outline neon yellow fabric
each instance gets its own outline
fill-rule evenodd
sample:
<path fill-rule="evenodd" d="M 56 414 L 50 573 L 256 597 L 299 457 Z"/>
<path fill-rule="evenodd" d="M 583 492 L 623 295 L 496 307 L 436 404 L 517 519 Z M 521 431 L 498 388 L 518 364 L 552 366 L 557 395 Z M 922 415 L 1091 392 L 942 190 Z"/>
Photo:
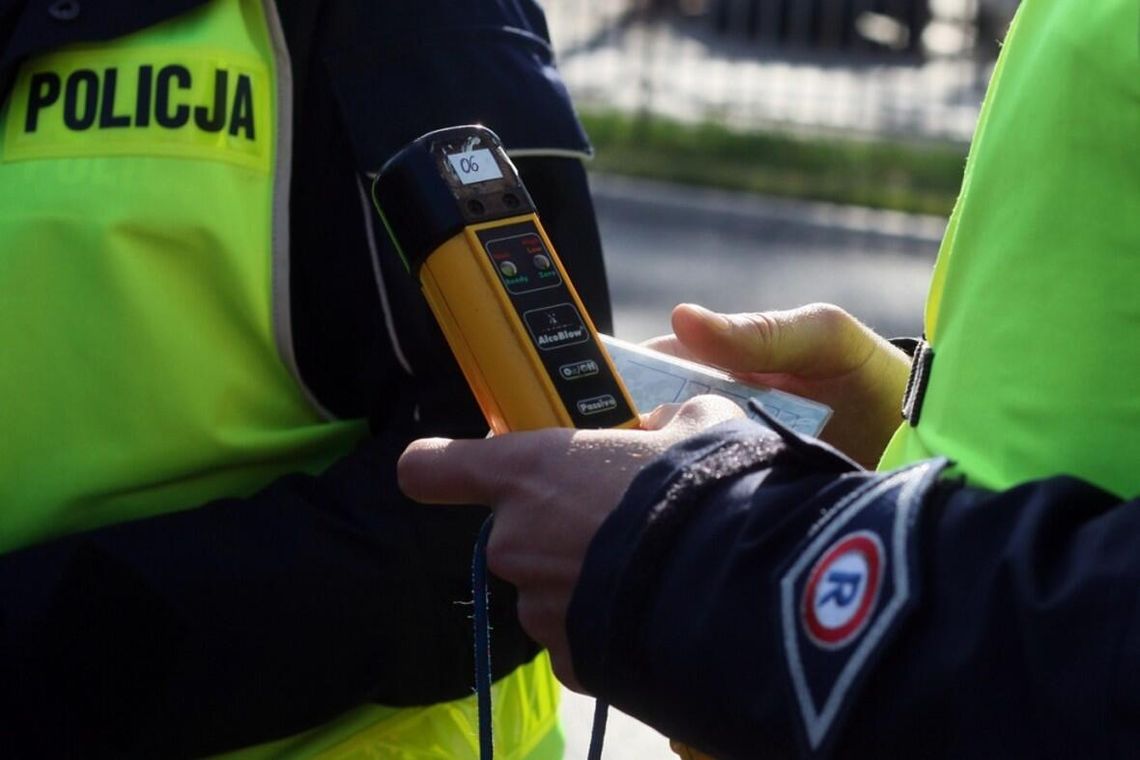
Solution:
<path fill-rule="evenodd" d="M 63 534 L 191 506 L 224 495 L 246 495 L 283 472 L 319 470 L 348 449 L 364 430 L 359 423 L 327 423 L 315 413 L 277 355 L 273 325 L 272 219 L 275 98 L 272 51 L 259 1 L 210 2 L 200 10 L 113 43 L 85 45 L 30 60 L 21 69 L 0 128 L 0 344 L 0 397 L 5 399 L 0 445 L 0 552 Z M 193 111 L 202 107 L 209 127 L 223 75 L 228 93 L 220 130 L 201 129 Z M 160 125 L 158 114 L 189 114 L 177 129 Z M 144 65 L 151 68 L 149 93 L 137 88 Z M 244 92 L 234 119 L 236 83 L 244 77 Z M 149 119 L 137 104 L 150 97 Z"/>
<path fill-rule="evenodd" d="M 1140 341 L 1135 338 L 1140 327 L 1140 134 L 1140 0 L 1023 0 L 994 74 L 972 146 L 962 190 L 941 248 L 926 307 L 925 329 L 936 356 L 918 427 L 899 428 L 880 465 L 890 467 L 935 454 L 951 457 L 973 483 L 996 489 L 1063 472 L 1081 477 L 1125 497 L 1140 494 Z"/>
<path fill-rule="evenodd" d="M 182 509 L 219 497 L 247 495 L 287 471 L 318 472 L 349 449 L 365 431 L 363 422 L 325 422 L 310 405 L 279 355 L 275 338 L 273 226 L 278 100 L 272 25 L 260 0 L 214 0 L 191 13 L 120 40 L 71 47 L 25 62 L 0 120 L 0 399 L 0 553 L 96 526 Z M 383 757 L 416 758 L 463 757 L 477 729 L 472 699 L 410 711 L 367 706 L 305 736 L 240 753 L 253 757 Z M 502 757 L 560 758 L 562 745 L 555 725 L 558 689 L 544 657 L 497 684 L 497 727 Z"/>
<path fill-rule="evenodd" d="M 321 728 L 251 750 L 224 755 L 218 760 L 259 760 L 284 757 L 311 758 L 322 760 L 478 760 L 477 709 L 474 696 L 445 704 L 399 711 L 378 706 L 362 707 Z M 492 686 L 492 699 L 496 757 L 505 760 L 555 760 L 563 755 L 564 743 L 557 722 L 559 688 L 550 669 L 548 655 L 543 654 Z"/>

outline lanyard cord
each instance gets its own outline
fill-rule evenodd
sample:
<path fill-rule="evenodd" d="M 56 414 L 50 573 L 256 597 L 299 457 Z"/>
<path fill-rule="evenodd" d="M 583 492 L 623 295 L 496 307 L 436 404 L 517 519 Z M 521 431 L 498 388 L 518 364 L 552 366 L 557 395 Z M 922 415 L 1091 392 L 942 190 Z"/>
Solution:
<path fill-rule="evenodd" d="M 587 760 L 601 760 L 608 715 L 608 703 L 600 699 L 596 699 L 592 727 L 591 738 L 587 754 Z"/>
<path fill-rule="evenodd" d="M 489 590 L 487 586 L 487 571 L 486 548 L 493 521 L 493 515 L 487 518 L 483 524 L 474 551 L 472 565 L 472 579 L 474 611 L 475 673 L 480 751 L 480 760 L 493 760 L 493 734 L 491 700 L 491 682 L 492 678 L 489 615 Z"/>
<path fill-rule="evenodd" d="M 490 596 L 487 581 L 486 550 L 494 515 L 487 518 L 482 527 L 474 549 L 472 565 L 472 581 L 474 609 L 475 674 L 478 717 L 480 760 L 492 760 L 494 752 L 491 695 L 492 670 L 491 665 L 489 611 Z M 601 760 L 609 706 L 602 700 L 596 700 L 590 743 L 586 760 Z"/>

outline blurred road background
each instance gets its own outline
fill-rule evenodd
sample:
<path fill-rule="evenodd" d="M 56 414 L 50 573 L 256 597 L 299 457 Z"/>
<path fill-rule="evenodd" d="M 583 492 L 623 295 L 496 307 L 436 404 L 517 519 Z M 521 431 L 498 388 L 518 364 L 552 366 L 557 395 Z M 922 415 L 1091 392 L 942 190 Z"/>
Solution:
<path fill-rule="evenodd" d="M 819 300 L 841 305 L 885 336 L 919 335 L 926 286 L 945 222 L 941 217 L 909 215 L 897 212 L 690 187 L 605 175 L 592 178 L 615 309 L 615 334 L 636 341 L 671 331 L 668 319 L 670 307 L 685 300 L 729 312 L 792 307 Z"/>
<path fill-rule="evenodd" d="M 919 334 L 927 281 L 961 175 L 964 157 L 1001 38 L 1018 0 L 544 0 L 559 66 L 597 149 L 591 179 L 606 254 L 618 336 L 636 341 L 669 331 L 670 307 L 685 300 L 728 311 L 787 308 L 814 301 L 838 303 L 886 336 Z M 613 760 L 656 760 L 674 757 L 663 737 L 624 715 L 611 713 L 605 756 Z M 567 692 L 563 712 L 570 759 L 586 757 L 594 700 Z"/>
<path fill-rule="evenodd" d="M 686 120 L 712 119 L 740 128 L 779 127 L 813 131 L 844 130 L 864 135 L 969 140 L 1000 35 L 1017 0 L 547 0 L 544 4 L 562 73 L 582 108 L 601 106 Z"/>

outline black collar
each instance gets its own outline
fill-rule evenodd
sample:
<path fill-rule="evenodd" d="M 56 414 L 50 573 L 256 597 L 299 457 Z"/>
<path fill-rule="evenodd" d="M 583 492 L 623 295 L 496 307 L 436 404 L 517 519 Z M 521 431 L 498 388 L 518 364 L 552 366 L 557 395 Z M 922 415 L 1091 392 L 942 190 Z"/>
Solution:
<path fill-rule="evenodd" d="M 10 30 L 6 36 L 0 37 L 0 103 L 6 98 L 16 67 L 27 57 L 72 43 L 105 40 L 122 36 L 183 13 L 203 4 L 206 0 L 148 0 L 142 3 L 125 0 L 0 0 L 0 29 L 6 28 Z"/>

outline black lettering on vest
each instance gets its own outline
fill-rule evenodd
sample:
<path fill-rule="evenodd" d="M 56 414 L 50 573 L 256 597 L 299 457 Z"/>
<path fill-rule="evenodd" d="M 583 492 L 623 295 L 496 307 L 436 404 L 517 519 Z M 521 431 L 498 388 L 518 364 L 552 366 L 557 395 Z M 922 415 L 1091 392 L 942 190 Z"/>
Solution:
<path fill-rule="evenodd" d="M 55 103 L 58 99 L 61 91 L 61 78 L 53 72 L 37 72 L 30 77 L 29 94 L 25 123 L 25 133 L 35 132 L 38 127 L 38 118 L 40 110 Z"/>
<path fill-rule="evenodd" d="M 78 69 L 68 77 L 65 90 L 64 111 L 64 122 L 68 129 L 75 131 L 82 131 L 92 127 L 98 114 L 99 77 L 92 69 Z M 81 85 L 83 92 L 82 103 L 80 99 Z"/>
<path fill-rule="evenodd" d="M 238 76 L 235 89 L 230 126 L 228 131 L 231 136 L 237 136 L 240 131 L 244 130 L 247 139 L 253 141 L 255 137 L 254 114 L 252 84 L 249 75 L 242 74 Z"/>
<path fill-rule="evenodd" d="M 149 127 L 150 119 L 153 73 L 153 65 L 143 65 L 139 67 L 136 100 L 135 119 L 134 126 L 139 127 Z"/>
<path fill-rule="evenodd" d="M 74 70 L 65 77 L 56 72 L 36 72 L 29 79 L 24 131 L 34 134 L 50 109 L 62 101 L 62 123 L 68 130 L 76 132 L 97 129 L 148 128 L 152 122 L 166 129 L 180 129 L 190 124 L 205 133 L 219 133 L 226 130 L 231 137 L 244 137 L 251 142 L 256 139 L 255 106 L 252 76 L 215 68 L 212 94 L 207 92 L 208 85 L 204 80 L 196 93 L 192 71 L 184 65 L 173 64 L 160 67 L 150 64 L 138 65 L 134 104 L 116 103 L 121 66 L 106 67 L 100 72 L 86 68 Z M 125 86 L 131 87 L 130 74 L 128 70 Z M 235 81 L 231 97 L 230 78 Z M 124 101 L 130 98 L 130 93 L 124 93 Z"/>
<path fill-rule="evenodd" d="M 188 90 L 191 86 L 191 75 L 188 69 L 180 65 L 164 66 L 158 73 L 155 97 L 155 117 L 158 124 L 167 128 L 180 128 L 188 122 L 190 117 L 190 106 L 183 104 L 177 106 L 172 113 L 170 107 L 170 99 L 171 79 L 177 80 L 178 89 Z"/>
<path fill-rule="evenodd" d="M 99 128 L 106 128 L 129 127 L 131 122 L 129 114 L 115 114 L 114 111 L 118 72 L 117 68 L 107 68 L 104 73 L 104 81 L 99 122 Z"/>
<path fill-rule="evenodd" d="M 226 110 L 228 83 L 228 73 L 224 70 L 219 69 L 215 73 L 213 115 L 208 114 L 206 106 L 197 106 L 194 110 L 195 122 L 200 129 L 207 132 L 218 132 L 224 127 L 226 120 Z"/>

